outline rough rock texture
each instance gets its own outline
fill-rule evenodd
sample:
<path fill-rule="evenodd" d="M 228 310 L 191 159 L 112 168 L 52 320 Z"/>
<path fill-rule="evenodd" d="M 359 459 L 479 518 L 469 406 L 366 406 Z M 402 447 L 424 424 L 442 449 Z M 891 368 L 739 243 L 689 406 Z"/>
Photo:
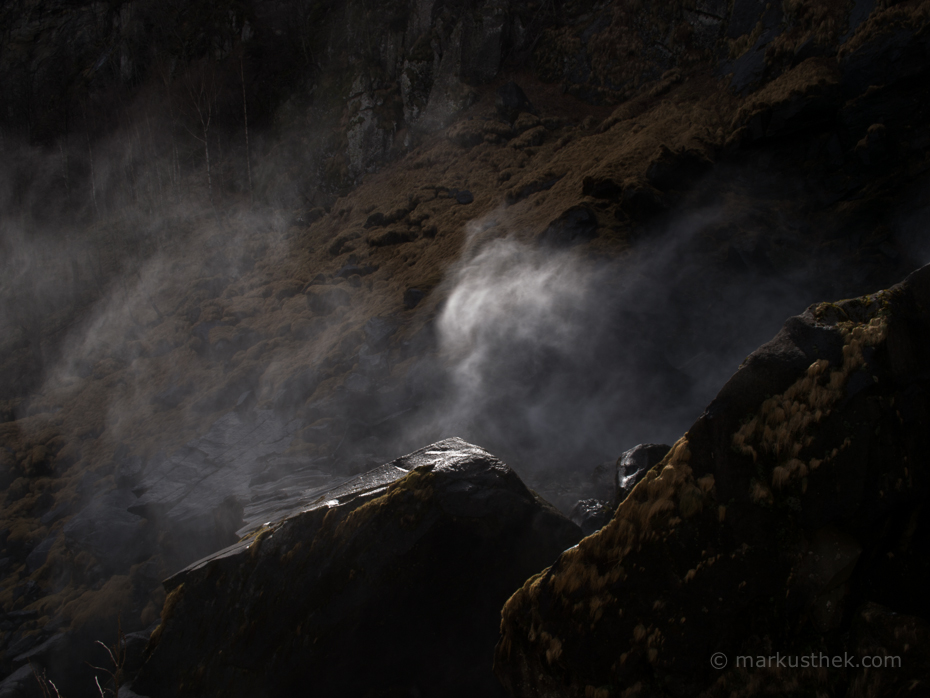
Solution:
<path fill-rule="evenodd" d="M 582 531 L 586 536 L 592 534 L 608 523 L 612 514 L 612 510 L 608 502 L 598 499 L 591 498 L 579 500 L 570 512 L 570 518 Z"/>
<path fill-rule="evenodd" d="M 184 80 L 176 66 L 211 55 L 219 66 L 217 115 L 225 129 L 237 118 L 233 82 L 240 77 L 252 103 L 253 116 L 267 122 L 283 102 L 286 121 L 304 127 L 302 110 L 312 105 L 315 128 L 325 111 L 326 143 L 330 161 L 325 167 L 330 185 L 347 186 L 412 146 L 422 135 L 447 126 L 478 97 L 473 86 L 494 82 L 509 59 L 532 65 L 535 75 L 592 104 L 617 104 L 630 98 L 639 88 L 669 72 L 708 62 L 740 92 L 753 90 L 804 59 L 834 54 L 843 41 L 855 45 L 842 56 L 843 71 L 857 92 L 922 73 L 927 49 L 926 30 L 905 11 L 874 26 L 866 21 L 876 6 L 867 0 L 826 3 L 795 2 L 786 8 L 757 0 L 699 0 L 645 7 L 621 0 L 591 6 L 568 2 L 558 7 L 517 0 L 480 0 L 469 4 L 411 0 L 373 5 L 355 0 L 328 3 L 199 1 L 177 6 L 145 0 L 105 3 L 29 0 L 0 9 L 0 70 L 7 80 L 2 121 L 28 131 L 31 137 L 49 144 L 89 116 L 97 133 L 114 124 L 113 94 L 149 80 Z M 858 39 L 871 30 L 873 41 Z"/>
<path fill-rule="evenodd" d="M 298 513 L 267 525 L 235 545 L 198 562 L 169 579 L 162 623 L 151 639 L 149 657 L 132 689 L 138 693 L 156 696 L 265 696 L 311 694 L 316 696 L 433 695 L 466 696 L 503 694 L 490 669 L 501 604 L 523 580 L 581 537 L 578 529 L 525 487 L 509 468 L 486 452 L 459 439 L 448 439 L 396 460 L 327 493 Z"/>
<path fill-rule="evenodd" d="M 608 523 L 617 507 L 628 495 L 636 484 L 643 478 L 648 470 L 666 455 L 671 447 L 661 444 L 640 444 L 622 454 L 615 464 L 611 463 L 602 464 L 593 471 L 590 481 L 577 489 L 584 497 L 575 504 L 570 513 L 571 520 L 579 526 L 586 535 L 590 535 Z"/>
<path fill-rule="evenodd" d="M 616 491 L 613 502 L 617 505 L 623 502 L 635 486 L 655 464 L 661 461 L 671 448 L 664 444 L 640 444 L 635 447 L 623 453 L 618 460 L 615 471 L 615 487 Z"/>
<path fill-rule="evenodd" d="M 281 420 L 272 410 L 232 411 L 217 420 L 205 435 L 189 442 L 173 454 L 141 465 L 132 477 L 134 497 L 123 503 L 129 512 L 155 522 L 173 538 L 174 558 L 181 565 L 235 542 L 237 536 L 279 516 L 281 511 L 293 509 L 299 502 L 312 500 L 317 490 L 345 478 L 321 472 L 310 463 L 283 455 L 294 439 L 297 423 Z M 275 482 L 273 492 L 262 486 L 268 482 Z M 65 534 L 79 516 L 65 527 Z"/>
<path fill-rule="evenodd" d="M 889 695 L 904 686 L 926 693 L 928 597 L 922 584 L 930 571 L 930 521 L 926 512 L 930 486 L 923 427 L 930 418 L 927 345 L 930 340 L 930 267 L 923 268 L 889 290 L 853 300 L 815 305 L 785 323 L 783 331 L 747 359 L 689 431 L 621 504 L 609 525 L 564 553 L 551 568 L 532 578 L 505 604 L 495 670 L 513 696 L 705 695 L 710 696 L 757 695 L 760 690 L 796 695 L 849 688 L 848 696 Z M 839 667 L 738 666 L 736 658 L 822 654 L 850 654 L 856 663 Z M 865 656 L 900 656 L 900 668 L 867 669 L 858 662 Z M 730 661 L 722 671 L 711 665 L 711 656 L 719 651 Z"/>
<path fill-rule="evenodd" d="M 330 486 L 448 433 L 411 436 L 450 394 L 436 332 L 463 249 L 483 240 L 548 241 L 550 250 L 618 264 L 617 284 L 649 277 L 648 293 L 624 304 L 647 312 L 591 324 L 576 358 L 599 373 L 571 386 L 573 418 L 583 413 L 592 426 L 546 434 L 559 453 L 535 440 L 508 399 L 505 420 L 469 437 L 507 458 L 534 489 L 566 512 L 580 499 L 611 497 L 587 490 L 587 472 L 635 443 L 679 435 L 719 386 L 717 368 L 732 366 L 763 339 L 746 332 L 796 312 L 814 299 L 859 295 L 892 284 L 925 260 L 930 129 L 926 2 L 763 2 L 605 3 L 283 2 L 21 0 L 0 6 L 0 121 L 4 188 L 0 356 L 0 677 L 20 670 L 19 658 L 60 634 L 69 644 L 57 654 L 83 670 L 84 647 L 113 640 L 119 613 L 126 631 L 142 631 L 158 618 L 165 576 Z M 202 127 L 191 99 L 214 70 L 218 89 L 210 134 L 214 199 L 208 197 Z M 721 313 L 733 285 L 761 292 L 767 312 Z M 503 384 L 529 397 L 554 373 L 545 361 Z M 97 693 L 86 674 L 69 685 L 42 659 L 67 698 Z M 645 355 L 656 358 L 629 371 L 637 379 L 616 389 L 602 379 Z M 527 96 L 506 108 L 497 108 L 498 88 L 513 80 Z M 609 409 L 575 410 L 597 389 L 611 396 Z M 253 191 L 247 178 L 243 95 L 248 106 Z M 793 292 L 770 311 L 771 285 Z M 642 430 L 672 414 L 672 433 Z M 654 296 L 669 298 L 661 313 L 649 315 Z M 542 455 L 559 466 L 539 472 Z M 690 403 L 691 385 L 706 398 Z"/>

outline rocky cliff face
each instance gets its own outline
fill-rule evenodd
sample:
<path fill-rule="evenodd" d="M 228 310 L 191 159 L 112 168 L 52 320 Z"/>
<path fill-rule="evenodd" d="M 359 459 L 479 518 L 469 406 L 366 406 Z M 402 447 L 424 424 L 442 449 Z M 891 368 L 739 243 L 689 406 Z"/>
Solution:
<path fill-rule="evenodd" d="M 775 333 L 782 320 L 817 300 L 859 296 L 889 286 L 925 263 L 928 178 L 927 3 L 688 2 L 646 7 L 639 3 L 267 3 L 61 3 L 33 0 L 0 7 L 2 162 L 2 306 L 0 314 L 0 667 L 7 691 L 32 690 L 29 661 L 44 667 L 68 697 L 94 691 L 86 665 L 106 662 L 94 639 L 113 644 L 119 617 L 137 656 L 157 623 L 166 596 L 161 579 L 314 502 L 320 493 L 426 444 L 459 435 L 500 455 L 529 486 L 564 511 L 593 531 L 610 515 L 616 457 L 641 442 L 671 443 L 689 427 L 746 354 Z M 870 647 L 895 628 L 889 612 L 863 605 L 861 619 L 841 624 Z M 797 321 L 833 339 L 797 350 L 819 359 L 845 330 L 829 318 Z M 796 365 L 774 361 L 770 394 L 786 391 Z M 740 464 L 704 494 L 745 491 Z M 861 430 L 855 415 L 831 426 L 835 447 Z M 841 522 L 831 545 L 873 545 Z M 792 496 L 765 516 L 798 516 Z M 883 595 L 847 596 L 897 610 Z M 780 502 L 769 473 L 752 471 Z M 775 585 L 789 562 L 770 563 Z M 797 618 L 778 608 L 760 619 Z M 920 636 L 920 620 L 898 631 Z"/>
<path fill-rule="evenodd" d="M 924 268 L 889 290 L 854 300 L 816 305 L 787 322 L 777 337 L 751 354 L 689 431 L 628 495 L 606 527 L 566 552 L 547 571 L 529 580 L 505 605 L 495 670 L 514 696 L 623 695 L 755 695 L 761 686 L 781 693 L 823 689 L 837 695 L 888 695 L 925 683 L 927 598 L 917 580 L 927 575 L 927 519 L 923 514 L 929 486 L 921 435 L 930 407 L 924 376 L 930 316 L 930 269 Z M 896 657 L 897 665 L 875 669 L 865 663 L 873 657 Z M 793 660 L 768 663 L 774 654 Z M 833 665 L 833 656 L 852 658 Z"/>
<path fill-rule="evenodd" d="M 217 64 L 217 116 L 228 126 L 239 119 L 237 91 L 245 89 L 258 124 L 310 105 L 315 117 L 334 129 L 329 144 L 336 158 L 326 166 L 338 182 L 348 184 L 419 142 L 421 135 L 445 127 L 478 98 L 475 87 L 495 81 L 502 68 L 529 68 L 543 81 L 560 84 L 564 91 L 593 104 L 617 104 L 635 96 L 640 88 L 672 71 L 710 66 L 741 94 L 768 81 L 808 58 L 835 55 L 842 45 L 842 63 L 855 92 L 919 74 L 926 55 L 921 20 L 909 7 L 887 11 L 876 28 L 884 36 L 866 48 L 849 41 L 877 6 L 875 2 L 805 3 L 771 7 L 757 0 L 683 2 L 649 9 L 630 2 L 576 3 L 492 2 L 392 2 L 374 7 L 362 2 L 162 3 L 134 0 L 108 4 L 29 1 L 7 4 L 0 19 L 5 38 L 0 53 L 0 69 L 6 77 L 3 122 L 44 143 L 89 129 L 98 136 L 122 120 L 120 91 L 129 94 L 152 82 L 171 83 L 207 56 Z M 282 102 L 290 106 L 275 116 Z"/>

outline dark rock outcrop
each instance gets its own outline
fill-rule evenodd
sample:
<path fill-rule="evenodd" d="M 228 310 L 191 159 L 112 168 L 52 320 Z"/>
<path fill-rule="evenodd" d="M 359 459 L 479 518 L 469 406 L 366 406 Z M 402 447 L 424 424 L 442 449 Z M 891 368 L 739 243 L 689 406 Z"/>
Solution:
<path fill-rule="evenodd" d="M 698 695 L 755 696 L 759 685 L 774 693 L 805 694 L 849 685 L 852 695 L 885 695 L 903 686 L 926 691 L 928 596 L 919 581 L 930 575 L 930 520 L 926 515 L 930 486 L 923 426 L 930 418 L 927 347 L 930 342 L 930 266 L 891 289 L 853 300 L 815 305 L 787 322 L 778 336 L 749 356 L 690 430 L 629 494 L 607 526 L 564 553 L 550 569 L 528 581 L 505 605 L 495 671 L 514 696 Z M 816 656 L 818 663 L 806 669 L 736 661 L 738 656 L 760 658 Z M 911 658 L 887 669 L 866 668 L 862 658 L 882 655 Z M 819 656 L 853 657 L 843 668 L 826 665 Z M 729 660 L 712 665 L 715 652 Z"/>
<path fill-rule="evenodd" d="M 641 444 L 623 453 L 617 462 L 615 484 L 616 492 L 614 500 L 616 504 L 621 503 L 651 468 L 662 460 L 671 448 L 664 444 Z"/>
<path fill-rule="evenodd" d="M 579 526 L 585 535 L 591 535 L 609 523 L 617 507 L 629 494 L 635 486 L 646 474 L 651 467 L 660 462 L 670 449 L 668 445 L 656 444 L 641 444 L 624 452 L 616 462 L 602 464 L 594 469 L 588 482 L 576 483 L 578 493 L 581 497 L 572 508 L 570 514 L 571 520 Z"/>
<path fill-rule="evenodd" d="M 490 669 L 501 604 L 524 580 L 582 537 L 578 529 L 524 486 L 515 473 L 489 453 L 458 439 L 448 439 L 396 460 L 326 493 L 299 513 L 267 525 L 235 545 L 198 562 L 165 582 L 168 595 L 161 625 L 152 637 L 147 661 L 132 689 L 138 693 L 157 696 L 396 695 L 490 696 L 503 694 Z"/>
<path fill-rule="evenodd" d="M 612 512 L 609 503 L 598 499 L 583 499 L 578 501 L 571 511 L 571 519 L 582 531 L 585 535 L 589 535 L 600 529 L 609 522 Z"/>
<path fill-rule="evenodd" d="M 534 113 L 535 109 L 521 87 L 513 81 L 510 81 L 497 90 L 495 105 L 498 115 L 505 121 L 511 124 L 515 122 L 520 113 L 525 112 Z"/>
<path fill-rule="evenodd" d="M 590 241 L 597 236 L 598 223 L 596 215 L 589 208 L 582 206 L 575 206 L 566 211 L 551 223 L 539 237 L 539 243 L 554 247 L 566 247 Z"/>

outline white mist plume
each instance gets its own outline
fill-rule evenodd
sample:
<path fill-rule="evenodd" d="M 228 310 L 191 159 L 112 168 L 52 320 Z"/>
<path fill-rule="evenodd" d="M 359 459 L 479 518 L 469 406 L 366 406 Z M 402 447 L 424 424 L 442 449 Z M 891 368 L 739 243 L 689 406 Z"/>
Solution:
<path fill-rule="evenodd" d="M 507 345 L 513 361 L 531 363 L 535 355 L 551 351 L 566 351 L 582 330 L 580 326 L 588 303 L 587 296 L 594 269 L 588 269 L 586 275 L 582 259 L 568 252 L 546 254 L 510 238 L 492 242 L 462 264 L 456 274 L 454 287 L 439 319 L 439 328 L 443 348 L 454 362 L 452 374 L 461 399 L 472 400 L 491 388 L 489 380 L 502 356 L 498 356 L 501 345 Z"/>
<path fill-rule="evenodd" d="M 530 482 L 540 473 L 586 471 L 640 442 L 672 442 L 691 425 L 747 353 L 776 334 L 785 318 L 800 311 L 817 296 L 811 287 L 812 269 L 781 276 L 774 274 L 716 275 L 694 263 L 694 251 L 706 231 L 726 223 L 722 208 L 696 210 L 643 238 L 624 259 L 600 260 L 580 248 L 558 249 L 521 242 L 511 237 L 479 241 L 477 232 L 487 227 L 475 224 L 461 261 L 448 280 L 451 289 L 437 323 L 440 352 L 446 362 L 452 390 L 433 418 L 435 432 L 469 437 L 517 465 Z"/>

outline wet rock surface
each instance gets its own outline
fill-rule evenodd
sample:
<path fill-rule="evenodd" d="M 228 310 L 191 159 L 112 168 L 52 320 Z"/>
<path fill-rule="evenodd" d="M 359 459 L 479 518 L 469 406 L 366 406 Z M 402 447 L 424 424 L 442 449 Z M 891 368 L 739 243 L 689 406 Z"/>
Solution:
<path fill-rule="evenodd" d="M 273 521 L 235 545 L 194 564 L 165 582 L 169 594 L 161 626 L 154 634 L 133 690 L 142 695 L 289 695 L 309 690 L 315 695 L 475 695 L 504 695 L 490 669 L 501 604 L 524 580 L 581 538 L 579 529 L 527 489 L 512 470 L 485 451 L 457 439 L 444 440 L 396 460 L 326 493 L 286 518 Z"/>
<path fill-rule="evenodd" d="M 585 535 L 589 535 L 600 529 L 610 521 L 612 510 L 609 503 L 599 499 L 584 499 L 578 501 L 570 513 L 570 518 L 582 531 Z"/>
<path fill-rule="evenodd" d="M 261 504 L 280 495 L 282 491 L 305 490 L 313 484 L 325 484 L 334 480 L 306 464 L 297 467 L 283 454 L 293 440 L 297 424 L 281 420 L 273 410 L 262 411 L 230 412 L 218 419 L 205 435 L 187 444 L 171 456 L 148 463 L 133 488 L 137 496 L 124 504 L 129 513 L 152 521 L 177 535 L 178 561 L 182 564 L 235 541 L 237 530 L 271 513 Z M 287 482 L 276 482 L 273 476 L 276 466 L 289 477 Z M 270 489 L 262 480 L 275 482 L 274 495 L 264 494 Z"/>
<path fill-rule="evenodd" d="M 776 338 L 751 354 L 689 431 L 633 489 L 607 526 L 565 553 L 542 575 L 532 578 L 505 604 L 495 670 L 513 696 L 614 695 L 630 689 L 650 695 L 755 695 L 757 681 L 776 691 L 837 690 L 851 684 L 859 695 L 876 695 L 902 685 L 925 688 L 929 603 L 915 579 L 926 579 L 930 538 L 925 510 L 930 491 L 921 427 L 930 415 L 926 347 L 930 337 L 930 267 L 925 267 L 891 289 L 857 299 L 811 306 L 803 315 L 790 319 Z M 737 655 L 764 657 L 779 651 L 782 655 L 844 655 L 853 657 L 853 665 L 802 669 L 734 664 Z M 861 657 L 897 655 L 913 661 L 883 669 L 866 668 Z M 717 651 L 730 660 L 724 669 L 710 661 Z"/>
<path fill-rule="evenodd" d="M 623 453 L 617 462 L 616 473 L 614 503 L 618 505 L 626 498 L 635 486 L 645 475 L 648 470 L 661 461 L 670 450 L 669 446 L 662 444 L 641 444 Z"/>

